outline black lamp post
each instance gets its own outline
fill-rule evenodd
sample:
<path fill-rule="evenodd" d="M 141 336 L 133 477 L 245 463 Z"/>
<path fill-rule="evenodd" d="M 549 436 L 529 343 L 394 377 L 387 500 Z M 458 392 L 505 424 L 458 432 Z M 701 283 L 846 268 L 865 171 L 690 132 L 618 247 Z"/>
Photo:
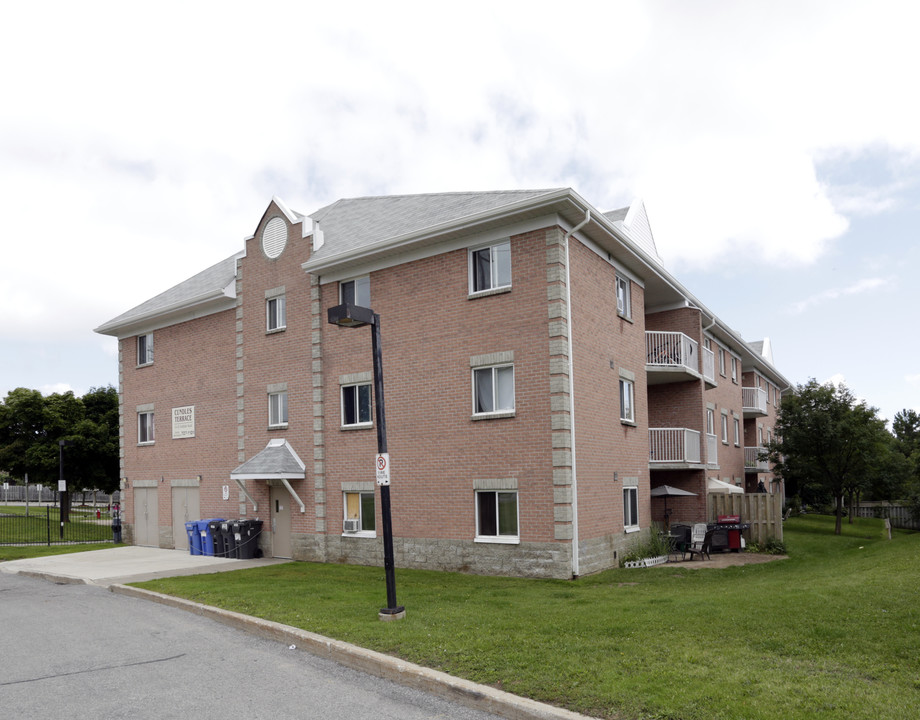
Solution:
<path fill-rule="evenodd" d="M 64 477 L 63 454 L 63 447 L 72 445 L 74 441 L 62 439 L 59 442 L 59 509 L 60 531 L 60 538 L 63 539 L 64 535 L 64 522 L 68 519 L 69 507 L 65 510 L 66 483 Z"/>
<path fill-rule="evenodd" d="M 373 370 L 378 457 L 387 453 L 387 444 L 381 347 L 380 316 L 371 309 L 346 303 L 328 309 L 328 323 L 342 327 L 350 328 L 368 325 L 372 327 Z M 380 620 L 402 619 L 405 615 L 405 607 L 397 605 L 395 583 L 389 480 L 382 481 L 378 480 L 381 493 L 381 508 L 383 524 L 384 558 L 387 598 L 387 608 L 380 609 Z"/>

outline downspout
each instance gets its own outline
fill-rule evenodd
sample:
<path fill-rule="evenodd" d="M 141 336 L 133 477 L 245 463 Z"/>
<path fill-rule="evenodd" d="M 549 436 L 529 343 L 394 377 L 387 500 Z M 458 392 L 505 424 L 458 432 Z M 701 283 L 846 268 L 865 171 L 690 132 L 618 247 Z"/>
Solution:
<path fill-rule="evenodd" d="M 571 477 L 572 506 L 573 510 L 572 525 L 572 571 L 573 577 L 577 577 L 580 573 L 579 553 L 578 510 L 575 429 L 574 385 L 573 334 L 572 322 L 570 268 L 569 239 L 591 220 L 591 211 L 587 208 L 584 220 L 564 235 L 566 293 L 566 307 L 568 366 L 570 407 Z"/>

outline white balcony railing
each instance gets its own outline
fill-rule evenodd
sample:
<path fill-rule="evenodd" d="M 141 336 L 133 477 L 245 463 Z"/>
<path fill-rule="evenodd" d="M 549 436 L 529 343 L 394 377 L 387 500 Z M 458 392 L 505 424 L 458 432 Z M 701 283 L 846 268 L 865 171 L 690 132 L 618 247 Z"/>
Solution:
<path fill-rule="evenodd" d="M 714 465 L 718 465 L 718 439 L 717 435 L 706 433 L 707 455 L 707 464 L 712 466 Z"/>
<path fill-rule="evenodd" d="M 742 387 L 742 398 L 743 412 L 767 414 L 767 392 L 761 388 L 755 387 Z"/>
<path fill-rule="evenodd" d="M 713 351 L 704 347 L 702 356 L 703 364 L 703 374 L 704 378 L 714 384 L 715 382 L 715 355 Z"/>
<path fill-rule="evenodd" d="M 701 455 L 700 432 L 684 428 L 649 428 L 650 463 L 700 463 Z"/>
<path fill-rule="evenodd" d="M 768 461 L 759 459 L 760 454 L 767 450 L 762 447 L 745 447 L 744 452 L 745 468 L 749 470 L 755 470 L 759 472 L 765 472 L 769 471 L 769 465 Z"/>
<path fill-rule="evenodd" d="M 683 333 L 677 332 L 646 331 L 647 365 L 663 367 L 684 367 L 699 372 L 697 355 L 699 344 Z"/>

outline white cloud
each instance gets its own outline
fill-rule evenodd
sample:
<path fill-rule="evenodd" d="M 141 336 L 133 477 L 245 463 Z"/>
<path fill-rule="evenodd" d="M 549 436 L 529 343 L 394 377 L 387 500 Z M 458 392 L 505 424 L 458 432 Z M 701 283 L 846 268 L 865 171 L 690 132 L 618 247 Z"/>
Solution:
<path fill-rule="evenodd" d="M 885 286 L 889 281 L 885 279 L 876 277 L 862 279 L 849 286 L 842 288 L 832 288 L 811 296 L 792 305 L 789 310 L 792 314 L 800 314 L 814 306 L 819 305 L 845 297 L 860 295 Z"/>
<path fill-rule="evenodd" d="M 469 2 L 452 9 L 447 20 L 429 3 L 352 3 L 324 6 L 267 0 L 257 6 L 164 0 L 153 9 L 117 2 L 18 4 L 5 15 L 10 31 L 0 47 L 4 112 L 0 117 L 0 175 L 5 269 L 0 289 L 0 337 L 4 343 L 51 336 L 64 343 L 240 249 L 273 194 L 307 214 L 338 197 L 385 193 L 570 185 L 603 211 L 624 205 L 637 195 L 645 198 L 661 255 L 679 277 L 683 269 L 754 265 L 764 272 L 818 262 L 850 228 L 853 217 L 889 211 L 904 191 L 907 173 L 880 182 L 824 175 L 826 158 L 884 154 L 886 162 L 915 161 L 920 154 L 920 95 L 908 91 L 909 69 L 920 66 L 920 46 L 914 39 L 920 7 L 885 3 L 718 2 L 526 3 Z M 878 288 L 878 277 L 799 301 L 793 313 Z"/>

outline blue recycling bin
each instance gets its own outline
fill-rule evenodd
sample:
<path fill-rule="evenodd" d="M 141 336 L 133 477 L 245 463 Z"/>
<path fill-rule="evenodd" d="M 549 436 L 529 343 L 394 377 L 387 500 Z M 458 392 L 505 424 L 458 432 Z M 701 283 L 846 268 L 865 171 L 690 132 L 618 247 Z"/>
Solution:
<path fill-rule="evenodd" d="M 197 520 L 184 523 L 187 531 L 189 551 L 191 555 L 201 555 L 201 537 L 199 533 Z"/>
<path fill-rule="evenodd" d="M 197 525 L 201 543 L 201 554 L 205 556 L 215 556 L 215 551 L 214 537 L 210 529 L 210 524 L 214 522 L 222 522 L 222 518 L 210 518 L 197 521 Z"/>

